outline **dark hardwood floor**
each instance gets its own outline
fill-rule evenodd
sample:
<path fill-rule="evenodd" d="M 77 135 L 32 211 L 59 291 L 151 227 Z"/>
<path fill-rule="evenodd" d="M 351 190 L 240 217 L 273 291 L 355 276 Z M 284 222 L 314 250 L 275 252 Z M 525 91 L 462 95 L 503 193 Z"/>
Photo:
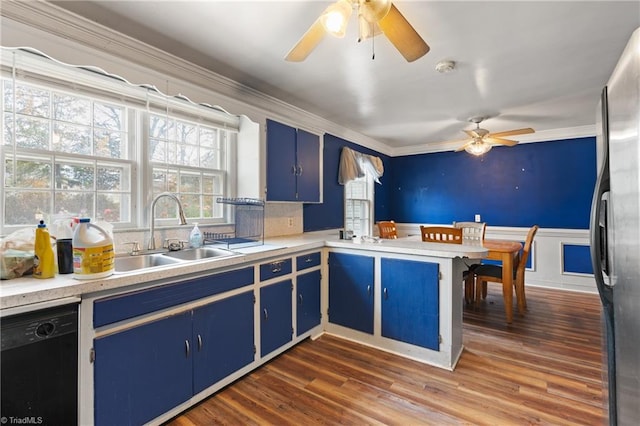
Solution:
<path fill-rule="evenodd" d="M 585 294 L 527 287 L 528 311 L 524 317 L 515 314 L 512 326 L 504 322 L 504 306 L 498 285 L 490 285 L 488 298 L 478 307 L 465 307 L 463 337 L 465 350 L 454 372 L 446 371 L 330 336 L 305 341 L 167 423 L 172 426 L 211 425 L 217 424 L 238 425 L 384 424 L 391 425 L 603 425 L 607 420 L 603 408 L 600 306 L 598 296 Z"/>

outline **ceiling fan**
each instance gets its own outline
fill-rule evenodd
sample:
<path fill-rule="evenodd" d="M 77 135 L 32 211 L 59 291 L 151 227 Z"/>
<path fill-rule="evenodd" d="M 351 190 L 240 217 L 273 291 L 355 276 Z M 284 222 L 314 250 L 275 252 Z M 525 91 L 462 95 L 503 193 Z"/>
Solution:
<path fill-rule="evenodd" d="M 525 128 L 501 132 L 495 133 L 490 133 L 487 129 L 480 128 L 480 124 L 486 117 L 473 117 L 469 119 L 469 121 L 476 124 L 476 128 L 471 130 L 463 130 L 471 139 L 467 140 L 462 146 L 455 150 L 457 152 L 464 150 L 474 155 L 478 156 L 486 153 L 495 145 L 515 146 L 519 141 L 504 139 L 504 137 L 511 136 L 534 133 L 535 131 L 531 128 Z"/>
<path fill-rule="evenodd" d="M 339 0 L 326 8 L 293 48 L 289 52 L 285 58 L 288 61 L 299 62 L 305 60 L 327 33 L 340 38 L 344 37 L 347 24 L 353 10 L 357 10 L 359 29 L 359 41 L 384 33 L 384 34 L 408 62 L 412 62 L 425 55 L 431 49 L 390 0 Z"/>

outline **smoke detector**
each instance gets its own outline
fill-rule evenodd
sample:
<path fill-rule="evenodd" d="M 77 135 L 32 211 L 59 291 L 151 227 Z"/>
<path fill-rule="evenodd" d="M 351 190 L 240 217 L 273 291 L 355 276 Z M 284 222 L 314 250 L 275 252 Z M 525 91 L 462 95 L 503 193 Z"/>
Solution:
<path fill-rule="evenodd" d="M 438 62 L 435 68 L 437 72 L 442 73 L 448 73 L 454 70 L 455 68 L 455 61 L 445 60 L 443 61 Z"/>

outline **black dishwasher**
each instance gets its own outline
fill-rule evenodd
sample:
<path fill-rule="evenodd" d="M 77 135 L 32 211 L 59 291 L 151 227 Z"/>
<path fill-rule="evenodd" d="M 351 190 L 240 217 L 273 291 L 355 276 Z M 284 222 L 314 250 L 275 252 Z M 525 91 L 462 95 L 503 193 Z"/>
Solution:
<path fill-rule="evenodd" d="M 0 365 L 1 370 L 0 389 L 1 398 L 0 421 L 5 424 L 77 425 L 78 351 L 78 304 L 72 304 L 9 316 L 1 319 L 1 342 Z"/>

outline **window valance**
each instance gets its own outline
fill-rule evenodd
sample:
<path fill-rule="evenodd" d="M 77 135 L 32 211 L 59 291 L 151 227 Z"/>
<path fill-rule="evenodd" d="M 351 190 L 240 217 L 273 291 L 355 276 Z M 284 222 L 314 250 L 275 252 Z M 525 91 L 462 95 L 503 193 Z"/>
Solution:
<path fill-rule="evenodd" d="M 381 184 L 379 178 L 384 174 L 384 168 L 382 160 L 378 157 L 358 152 L 347 147 L 342 147 L 339 169 L 338 182 L 342 185 L 357 178 L 365 176 L 365 172 L 370 173 L 376 183 Z"/>

